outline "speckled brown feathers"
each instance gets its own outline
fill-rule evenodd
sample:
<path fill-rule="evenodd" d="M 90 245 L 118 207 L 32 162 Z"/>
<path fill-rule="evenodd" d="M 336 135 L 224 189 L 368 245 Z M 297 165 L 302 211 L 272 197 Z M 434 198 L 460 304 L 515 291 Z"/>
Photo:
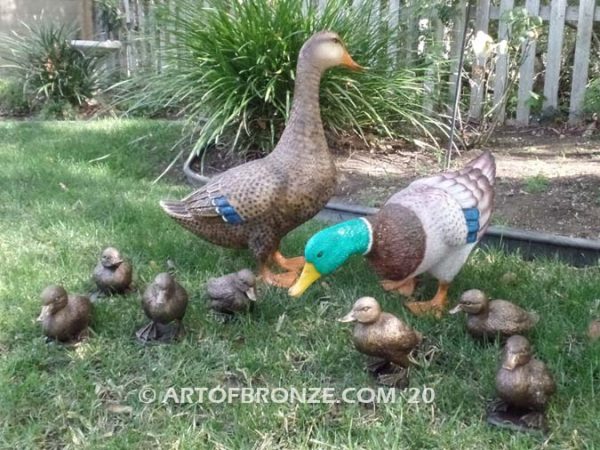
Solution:
<path fill-rule="evenodd" d="M 68 295 L 65 289 L 61 286 L 55 285 L 51 285 L 44 289 L 41 295 L 42 301 L 42 311 L 37 320 L 41 323 L 42 329 L 44 333 L 48 338 L 57 340 L 61 342 L 68 342 L 80 339 L 86 335 L 91 316 L 92 306 L 88 297 L 77 295 Z"/>
<path fill-rule="evenodd" d="M 250 162 L 231 169 L 209 181 L 206 185 L 179 201 L 162 201 L 161 205 L 165 212 L 186 228 L 205 240 L 221 246 L 237 248 L 249 248 L 254 254 L 259 264 L 263 264 L 276 251 L 283 236 L 318 213 L 334 193 L 336 182 L 336 170 L 326 142 L 320 115 L 319 98 L 319 86 L 322 73 L 328 68 L 340 63 L 331 64 L 320 61 L 317 46 L 327 40 L 338 39 L 334 33 L 318 33 L 305 43 L 298 61 L 293 103 L 289 121 L 277 145 L 271 154 L 262 159 Z"/>

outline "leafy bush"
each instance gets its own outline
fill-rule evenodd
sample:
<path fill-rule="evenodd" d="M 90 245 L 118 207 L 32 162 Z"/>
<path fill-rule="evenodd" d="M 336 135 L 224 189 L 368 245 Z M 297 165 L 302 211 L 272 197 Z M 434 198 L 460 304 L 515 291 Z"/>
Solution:
<path fill-rule="evenodd" d="M 23 84 L 17 80 L 9 79 L 0 79 L 0 114 L 15 116 L 26 115 L 29 111 L 29 106 L 23 91 Z"/>
<path fill-rule="evenodd" d="M 4 67 L 10 71 L 12 75 L 22 80 L 24 92 L 30 103 L 35 106 L 40 106 L 46 103 L 59 104 L 67 103 L 73 106 L 78 106 L 94 96 L 99 84 L 99 59 L 94 56 L 88 56 L 70 45 L 70 41 L 75 35 L 75 31 L 64 26 L 38 22 L 31 26 L 23 24 L 25 28 L 25 34 L 14 33 L 0 37 L 1 59 L 8 62 Z"/>
<path fill-rule="evenodd" d="M 316 31 L 330 29 L 339 33 L 356 61 L 370 69 L 362 74 L 340 69 L 329 71 L 322 82 L 321 95 L 322 115 L 327 128 L 337 132 L 351 130 L 362 135 L 369 131 L 392 136 L 415 130 L 428 134 L 441 124 L 422 111 L 423 82 L 426 68 L 415 69 L 399 67 L 389 49 L 391 43 L 403 42 L 401 37 L 386 28 L 386 17 L 374 17 L 368 4 L 361 8 L 350 7 L 346 0 L 330 0 L 320 14 L 314 6 L 303 12 L 303 2 L 295 0 L 257 0 L 250 2 L 231 2 L 227 0 L 207 0 L 201 8 L 195 0 L 177 0 L 175 11 L 165 9 L 158 16 L 159 23 L 175 37 L 175 43 L 161 56 L 166 64 L 162 71 L 149 77 L 145 73 L 142 90 L 131 89 L 120 100 L 129 104 L 131 112 L 136 109 L 178 108 L 187 121 L 187 137 L 195 136 L 195 151 L 209 144 L 220 143 L 231 149 L 271 149 L 284 124 L 290 110 L 297 55 L 305 40 Z M 128 82 L 140 86 L 138 79 Z"/>

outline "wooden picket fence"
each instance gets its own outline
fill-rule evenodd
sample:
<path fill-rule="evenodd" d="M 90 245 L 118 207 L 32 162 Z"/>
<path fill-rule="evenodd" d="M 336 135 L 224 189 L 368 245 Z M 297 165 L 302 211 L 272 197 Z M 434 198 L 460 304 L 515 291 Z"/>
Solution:
<path fill-rule="evenodd" d="M 500 124 L 508 120 L 523 126 L 530 124 L 530 99 L 535 88 L 542 85 L 533 78 L 543 77 L 543 91 L 535 93 L 543 96 L 543 111 L 553 112 L 563 105 L 569 104 L 569 122 L 576 123 L 581 119 L 590 61 L 594 21 L 600 21 L 600 7 L 595 7 L 595 0 L 580 0 L 578 6 L 567 6 L 567 0 L 551 0 L 550 5 L 540 5 L 540 0 L 498 0 L 498 6 L 489 0 L 470 0 L 474 2 L 469 19 L 468 35 L 470 39 L 465 48 L 472 73 L 461 72 L 461 80 L 468 80 L 470 88 L 461 90 L 461 95 L 469 98 L 468 119 L 475 121 L 482 120 L 486 105 L 492 105 Z M 454 94 L 453 87 L 459 74 L 458 65 L 467 9 L 466 0 L 459 0 L 454 16 L 444 24 L 434 11 L 427 17 L 413 15 L 415 0 L 352 0 L 353 5 L 371 7 L 375 16 L 387 21 L 390 28 L 403 27 L 413 32 L 403 34 L 405 40 L 389 51 L 407 49 L 406 57 L 410 58 L 411 51 L 422 56 L 432 49 L 443 49 L 443 56 L 450 63 L 450 76 L 445 78 L 436 75 L 434 67 L 424 89 L 430 93 L 449 92 L 445 102 L 433 103 L 434 95 L 426 95 L 423 108 L 432 113 L 437 110 L 447 112 L 443 104 L 449 104 Z M 160 5 L 168 7 L 175 13 L 176 0 L 119 0 L 125 26 L 121 31 L 102 35 L 102 24 L 97 21 L 99 38 L 119 39 L 123 44 L 120 54 L 113 62 L 128 77 L 141 67 L 161 70 L 160 50 L 172 37 L 172 33 L 158 27 L 153 16 L 154 9 Z M 517 103 L 515 117 L 510 117 L 501 105 L 507 85 L 510 55 L 499 44 L 495 53 L 473 54 L 472 40 L 479 32 L 490 33 L 493 29 L 492 41 L 498 43 L 508 38 L 509 29 L 504 19 L 506 12 L 516 7 L 525 8 L 529 15 L 542 17 L 548 45 L 545 57 L 536 59 L 536 41 L 529 42 L 519 70 Z M 577 30 L 573 68 L 562 67 L 565 29 L 567 25 Z M 569 98 L 565 98 L 564 89 L 559 90 L 560 77 L 566 71 L 572 72 Z M 303 0 L 307 6 L 309 2 L 320 9 L 325 7 L 327 0 Z M 540 69 L 539 61 L 545 61 L 545 66 Z M 427 39 L 421 39 L 426 32 Z"/>

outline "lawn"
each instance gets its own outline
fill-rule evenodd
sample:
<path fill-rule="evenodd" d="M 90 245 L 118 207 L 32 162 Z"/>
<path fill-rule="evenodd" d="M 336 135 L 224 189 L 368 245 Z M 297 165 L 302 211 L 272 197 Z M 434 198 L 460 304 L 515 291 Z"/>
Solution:
<path fill-rule="evenodd" d="M 207 278 L 253 264 L 248 253 L 221 249 L 197 239 L 170 220 L 158 207 L 159 198 L 178 198 L 191 189 L 171 179 L 151 184 L 172 156 L 168 149 L 180 134 L 177 123 L 109 120 L 93 122 L 0 122 L 0 255 L 0 448 L 216 448 L 220 449 L 399 448 L 551 448 L 572 449 L 600 447 L 600 402 L 597 398 L 600 381 L 600 343 L 590 344 L 584 333 L 592 314 L 598 314 L 600 298 L 599 268 L 575 269 L 550 261 L 529 262 L 494 251 L 476 250 L 450 290 L 453 302 L 461 291 L 477 286 L 497 298 L 506 298 L 539 313 L 542 319 L 531 336 L 538 356 L 550 365 L 559 387 L 548 414 L 552 432 L 546 437 L 500 431 L 485 424 L 485 406 L 494 396 L 493 382 L 500 349 L 497 344 L 484 345 L 472 341 L 464 331 L 464 318 L 445 317 L 441 320 L 408 316 L 400 298 L 382 291 L 365 262 L 359 257 L 298 299 L 289 298 L 285 291 L 262 287 L 258 306 L 249 314 L 223 324 L 207 310 L 203 286 Z M 373 294 L 388 311 L 396 313 L 427 336 L 410 376 L 411 388 L 432 388 L 436 396 L 432 403 L 409 403 L 407 397 L 392 403 L 243 403 L 235 398 L 232 403 L 186 402 L 141 402 L 140 393 L 153 389 L 160 398 L 171 388 L 259 387 L 334 388 L 336 392 L 377 386 L 364 370 L 365 358 L 352 349 L 349 326 L 335 321 L 347 312 L 356 297 Z M 90 292 L 90 273 L 103 246 L 117 246 L 134 263 L 136 285 L 142 287 L 171 260 L 176 264 L 178 280 L 189 290 L 191 300 L 185 320 L 188 335 L 177 345 L 140 347 L 133 338 L 134 331 L 146 322 L 136 293 L 95 303 L 91 338 L 74 349 L 45 343 L 35 321 L 40 309 L 39 294 L 45 285 L 60 282 L 71 292 Z M 313 222 L 292 233 L 284 242 L 284 252 L 298 255 L 309 235 L 323 224 Z M 425 280 L 417 292 L 422 298 L 435 292 L 434 280 Z M 516 283 L 501 282 L 503 273 L 516 273 Z"/>

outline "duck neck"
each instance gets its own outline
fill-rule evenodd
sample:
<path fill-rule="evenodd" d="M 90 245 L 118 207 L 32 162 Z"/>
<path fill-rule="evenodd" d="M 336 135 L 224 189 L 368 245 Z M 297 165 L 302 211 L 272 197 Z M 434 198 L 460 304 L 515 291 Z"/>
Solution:
<path fill-rule="evenodd" d="M 296 75 L 292 105 L 290 115 L 285 129 L 280 139 L 280 143 L 284 143 L 287 141 L 294 143 L 303 138 L 308 141 L 314 143 L 314 148 L 319 148 L 326 147 L 325 138 L 321 119 L 319 99 L 320 82 L 322 74 L 321 70 L 314 66 L 304 59 L 300 58 L 297 66 Z M 278 145 L 278 151 L 282 151 L 295 147 L 292 145 Z"/>

